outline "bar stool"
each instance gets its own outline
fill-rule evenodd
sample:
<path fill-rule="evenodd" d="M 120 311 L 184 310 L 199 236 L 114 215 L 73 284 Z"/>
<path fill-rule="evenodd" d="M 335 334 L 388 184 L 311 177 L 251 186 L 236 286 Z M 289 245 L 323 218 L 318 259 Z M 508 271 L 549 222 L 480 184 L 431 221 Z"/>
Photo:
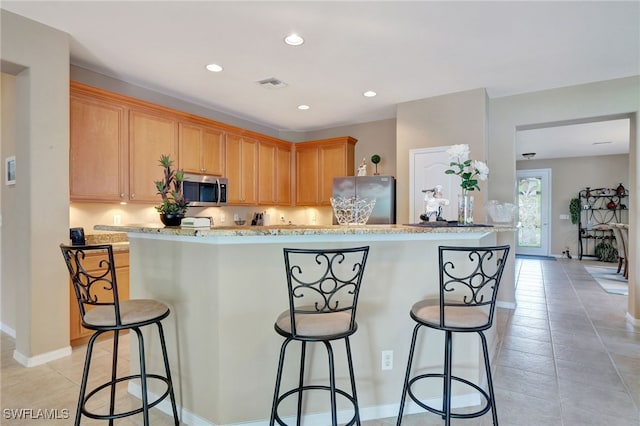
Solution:
<path fill-rule="evenodd" d="M 163 330 L 161 321 L 170 314 L 169 306 L 154 300 L 135 300 L 119 301 L 112 245 L 86 245 L 70 246 L 61 244 L 60 248 L 69 271 L 78 303 L 83 327 L 94 331 L 88 342 L 75 420 L 75 425 L 79 425 L 82 415 L 93 419 L 108 420 L 110 425 L 117 419 L 143 413 L 144 425 L 149 425 L 149 409 L 157 405 L 168 396 L 170 397 L 175 425 L 179 425 L 177 410 Z M 91 390 L 86 389 L 94 343 L 100 335 L 113 331 L 113 346 L 111 379 Z M 118 347 L 119 333 L 125 330 L 134 330 L 138 338 L 140 366 L 140 373 L 117 378 Z M 166 376 L 146 372 L 144 341 L 141 327 L 157 324 L 161 344 Z M 130 411 L 115 413 L 116 385 L 121 382 L 140 379 L 142 394 L 142 406 Z M 109 414 L 97 414 L 88 410 L 85 405 L 91 398 L 107 388 L 110 395 Z M 148 380 L 158 380 L 166 384 L 166 391 L 154 401 L 148 402 L 147 387 Z M 87 255 L 100 254 L 99 260 Z"/>
<path fill-rule="evenodd" d="M 492 327 L 498 288 L 509 252 L 510 246 L 480 247 L 461 247 L 439 246 L 439 297 L 434 299 L 425 299 L 414 304 L 409 314 L 417 324 L 413 331 L 397 424 L 401 424 L 407 394 L 417 404 L 423 408 L 442 417 L 449 426 L 451 418 L 471 418 L 483 415 L 491 409 L 495 426 L 498 422 L 487 343 L 484 331 Z M 481 339 L 488 391 L 483 390 L 478 384 L 452 374 L 452 337 L 453 333 L 478 333 Z M 445 332 L 444 365 L 443 373 L 420 374 L 411 378 L 411 371 L 418 332 L 422 326 Z M 454 380 L 470 387 L 481 394 L 486 401 L 486 405 L 478 411 L 470 413 L 452 413 L 451 408 L 452 384 Z M 412 386 L 419 381 L 433 378 L 442 379 L 443 385 L 442 408 L 434 408 L 421 401 L 412 390 Z"/>
<path fill-rule="evenodd" d="M 278 405 L 289 396 L 297 394 L 297 424 L 301 424 L 303 392 L 311 390 L 330 391 L 330 398 L 332 425 L 337 426 L 337 395 L 344 397 L 354 406 L 354 415 L 346 425 L 360 424 L 359 412 L 349 337 L 357 331 L 356 310 L 358 296 L 368 254 L 369 246 L 353 248 L 325 250 L 284 248 L 284 255 L 288 290 L 289 308 L 278 316 L 274 326 L 276 332 L 285 338 L 281 347 L 270 421 L 270 425 L 285 425 L 278 413 Z M 329 385 L 304 385 L 304 378 L 306 345 L 313 342 L 323 342 L 328 354 L 329 368 Z M 280 390 L 286 349 L 290 341 L 301 341 L 301 353 L 298 386 L 280 394 Z M 331 341 L 344 339 L 351 387 L 350 393 L 336 387 L 334 356 Z"/>

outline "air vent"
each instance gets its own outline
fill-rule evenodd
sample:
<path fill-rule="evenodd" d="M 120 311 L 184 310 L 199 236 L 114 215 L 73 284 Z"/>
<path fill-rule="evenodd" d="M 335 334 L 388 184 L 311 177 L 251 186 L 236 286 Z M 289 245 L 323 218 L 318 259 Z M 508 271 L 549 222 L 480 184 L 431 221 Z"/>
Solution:
<path fill-rule="evenodd" d="M 261 86 L 269 88 L 283 88 L 287 86 L 287 83 L 284 82 L 276 78 L 270 78 L 259 81 L 258 82 Z"/>

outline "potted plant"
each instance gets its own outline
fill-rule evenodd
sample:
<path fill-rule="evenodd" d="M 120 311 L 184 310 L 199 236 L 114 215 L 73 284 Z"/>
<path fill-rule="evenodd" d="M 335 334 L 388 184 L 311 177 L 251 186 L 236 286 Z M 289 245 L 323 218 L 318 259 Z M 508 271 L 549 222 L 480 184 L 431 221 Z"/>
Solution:
<path fill-rule="evenodd" d="M 375 165 L 375 171 L 374 175 L 379 175 L 377 167 L 381 160 L 381 158 L 378 154 L 374 154 L 371 158 L 371 162 Z"/>
<path fill-rule="evenodd" d="M 160 165 L 164 170 L 163 180 L 154 182 L 158 193 L 162 198 L 162 204 L 155 207 L 160 214 L 160 219 L 165 226 L 179 226 L 187 210 L 189 202 L 186 200 L 182 191 L 182 185 L 185 173 L 181 170 L 176 170 L 172 168 L 173 162 L 168 155 L 162 155 L 159 161 Z"/>

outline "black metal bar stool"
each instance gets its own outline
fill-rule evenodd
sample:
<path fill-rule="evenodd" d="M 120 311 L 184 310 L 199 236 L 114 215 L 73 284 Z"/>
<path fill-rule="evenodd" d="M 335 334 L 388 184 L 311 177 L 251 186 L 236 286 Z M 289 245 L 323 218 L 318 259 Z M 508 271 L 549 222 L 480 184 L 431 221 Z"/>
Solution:
<path fill-rule="evenodd" d="M 95 331 L 88 342 L 75 421 L 75 425 L 79 425 L 82 415 L 93 419 L 108 420 L 111 426 L 114 420 L 142 413 L 145 425 L 149 425 L 149 409 L 157 405 L 168 396 L 170 396 L 175 424 L 179 425 L 177 410 L 163 330 L 161 321 L 170 314 L 169 306 L 154 300 L 135 300 L 119 301 L 112 245 L 93 245 L 71 246 L 61 244 L 60 247 L 70 274 L 80 311 L 83 327 Z M 112 371 L 110 380 L 91 390 L 86 390 L 94 343 L 99 336 L 113 331 Z M 119 333 L 125 330 L 134 330 L 138 338 L 140 365 L 140 373 L 117 378 L 118 347 Z M 146 368 L 144 342 L 141 327 L 157 324 L 163 355 L 166 376 L 147 373 Z M 140 379 L 142 393 L 142 406 L 132 410 L 115 413 L 116 385 L 120 382 Z M 97 414 L 88 410 L 85 405 L 94 396 L 108 388 L 110 398 L 108 414 Z M 166 384 L 166 391 L 154 401 L 148 402 L 147 387 L 148 380 L 158 380 Z M 100 254 L 99 261 L 91 260 L 86 256 L 95 253 Z"/>
<path fill-rule="evenodd" d="M 484 331 L 492 327 L 496 301 L 499 285 L 509 251 L 510 246 L 480 247 L 455 247 L 439 246 L 439 298 L 427 299 L 414 303 L 409 315 L 417 322 L 412 337 L 397 424 L 401 424 L 407 394 L 417 404 L 423 408 L 442 417 L 449 426 L 451 418 L 471 418 L 483 415 L 491 409 L 494 426 L 498 423 L 488 349 Z M 480 385 L 458 376 L 452 375 L 452 333 L 472 333 L 478 333 L 481 340 L 487 384 L 486 392 Z M 410 377 L 418 332 L 422 326 L 445 332 L 444 365 L 443 373 L 422 374 Z M 472 388 L 474 392 L 479 392 L 487 403 L 479 410 L 471 413 L 455 413 L 451 412 L 452 381 L 459 382 Z M 423 402 L 412 390 L 412 386 L 418 381 L 432 378 L 441 378 L 443 383 L 442 409 L 432 407 Z"/>
<path fill-rule="evenodd" d="M 303 392 L 311 390 L 324 390 L 330 392 L 330 398 L 332 425 L 337 426 L 337 395 L 344 397 L 354 405 L 354 415 L 346 425 L 360 424 L 360 420 L 349 337 L 357 331 L 356 310 L 359 291 L 369 250 L 367 247 L 327 250 L 297 249 L 284 249 L 284 254 L 288 287 L 289 309 L 278 316 L 274 326 L 276 332 L 286 338 L 281 347 L 271 415 L 270 425 L 278 424 L 285 425 L 278 413 L 278 406 L 287 397 L 297 394 L 297 425 L 301 423 Z M 306 346 L 308 342 L 322 342 L 327 350 L 329 365 L 329 385 L 304 385 L 304 377 Z M 280 389 L 286 349 L 292 340 L 301 342 L 301 354 L 298 386 L 280 394 Z M 351 386 L 350 393 L 336 387 L 334 357 L 331 341 L 344 338 Z"/>

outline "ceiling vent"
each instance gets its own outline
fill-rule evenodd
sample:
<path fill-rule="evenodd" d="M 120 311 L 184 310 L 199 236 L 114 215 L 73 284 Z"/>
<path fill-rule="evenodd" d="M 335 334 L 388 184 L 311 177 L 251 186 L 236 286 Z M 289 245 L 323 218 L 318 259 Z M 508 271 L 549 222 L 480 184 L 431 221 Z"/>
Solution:
<path fill-rule="evenodd" d="M 276 78 L 269 78 L 262 80 L 258 81 L 258 85 L 259 84 L 264 87 L 271 88 L 283 88 L 287 86 L 287 83 L 284 82 Z"/>

